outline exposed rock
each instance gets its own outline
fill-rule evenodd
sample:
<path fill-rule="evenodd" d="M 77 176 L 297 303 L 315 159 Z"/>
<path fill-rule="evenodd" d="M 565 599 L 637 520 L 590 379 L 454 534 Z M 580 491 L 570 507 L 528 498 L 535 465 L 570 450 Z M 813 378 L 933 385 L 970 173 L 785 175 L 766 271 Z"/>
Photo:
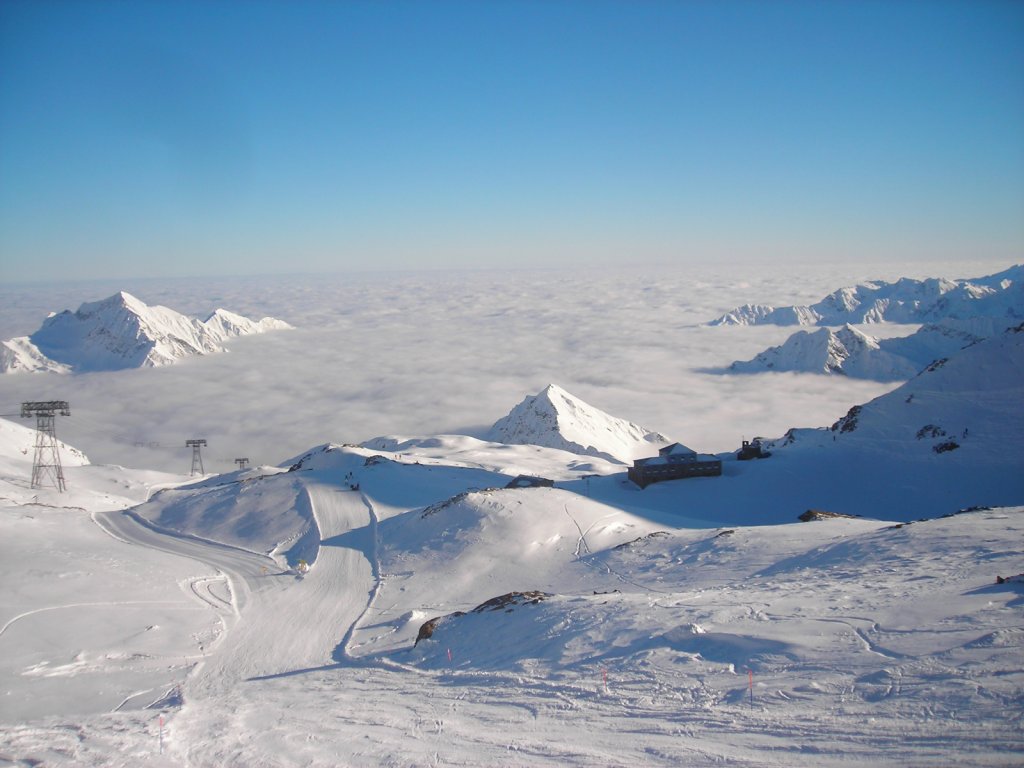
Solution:
<path fill-rule="evenodd" d="M 831 425 L 830 430 L 834 432 L 838 430 L 841 434 L 855 431 L 858 424 L 858 418 L 862 409 L 862 405 L 856 405 L 851 407 L 846 415 Z"/>
<path fill-rule="evenodd" d="M 664 531 L 654 531 L 654 532 L 630 541 L 620 544 L 613 548 L 616 550 L 629 549 L 639 544 L 649 541 L 669 536 L 669 533 Z"/>
<path fill-rule="evenodd" d="M 820 510 L 809 509 L 804 513 L 799 516 L 799 520 L 805 522 L 817 521 L 821 520 L 842 518 L 851 519 L 855 519 L 861 516 Z"/>
<path fill-rule="evenodd" d="M 534 605 L 552 596 L 550 593 L 535 591 L 520 592 L 514 591 L 488 600 L 472 609 L 469 613 L 482 613 L 503 610 L 510 613 L 516 605 Z M 448 620 L 467 615 L 466 612 L 457 611 L 447 615 L 433 618 L 421 625 L 414 646 L 422 640 L 432 637 L 438 626 Z"/>
<path fill-rule="evenodd" d="M 421 519 L 424 519 L 463 501 L 473 495 L 477 494 L 488 495 L 497 489 L 486 488 L 488 489 L 472 489 L 461 492 L 447 499 L 425 507 L 421 515 Z"/>
<path fill-rule="evenodd" d="M 554 481 L 547 478 L 524 475 L 518 475 L 505 486 L 506 489 L 525 488 L 550 487 L 554 487 Z"/>

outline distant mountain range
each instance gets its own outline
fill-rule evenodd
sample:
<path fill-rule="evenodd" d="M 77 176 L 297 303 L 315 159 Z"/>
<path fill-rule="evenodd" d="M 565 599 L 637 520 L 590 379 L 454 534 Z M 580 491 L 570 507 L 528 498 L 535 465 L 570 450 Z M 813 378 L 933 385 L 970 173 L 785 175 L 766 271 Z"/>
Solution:
<path fill-rule="evenodd" d="M 733 362 L 727 370 L 734 373 L 804 372 L 847 375 L 852 377 L 886 381 L 909 379 L 935 360 L 946 357 L 967 346 L 1006 330 L 1014 321 L 1004 318 L 976 318 L 965 320 L 947 318 L 935 324 L 928 324 L 906 337 L 879 339 L 848 325 L 836 330 L 825 328 L 812 332 L 798 330 L 783 344 L 763 351 L 750 360 Z"/>
<path fill-rule="evenodd" d="M 908 323 L 931 323 L 945 318 L 1008 317 L 1024 321 L 1024 265 L 1016 265 L 996 274 L 978 278 L 955 280 L 936 278 L 921 280 L 903 278 L 895 282 L 876 281 L 839 289 L 813 305 L 776 307 L 763 304 L 747 304 L 736 308 L 709 323 L 709 325 L 820 325 L 829 326 L 885 322 Z"/>
<path fill-rule="evenodd" d="M 749 360 L 732 362 L 727 373 L 802 372 L 833 374 L 883 381 L 906 380 L 937 359 L 947 357 L 966 346 L 995 335 L 1020 323 L 1024 316 L 1024 266 L 1018 265 L 991 276 L 957 281 L 942 279 L 915 280 L 904 278 L 892 283 L 880 282 L 839 289 L 815 305 L 776 308 L 766 305 L 744 305 L 713 321 L 709 325 L 840 325 L 836 329 L 825 327 L 816 332 L 797 331 L 782 344 L 765 350 Z M 856 329 L 852 323 L 883 323 L 927 323 L 907 337 L 880 339 Z"/>
<path fill-rule="evenodd" d="M 0 343 L 0 373 L 48 371 L 62 373 L 116 370 L 167 365 L 185 357 L 223 352 L 223 342 L 236 337 L 292 328 L 287 323 L 270 317 L 255 321 L 220 308 L 203 321 L 191 318 L 163 306 L 150 306 L 126 292 L 120 292 L 104 300 L 82 304 L 75 313 L 68 310 L 48 317 L 37 332 L 27 337 L 19 337 Z"/>
<path fill-rule="evenodd" d="M 1024 372 L 1024 322 L 1016 326 L 966 347 L 947 358 L 938 359 L 900 387 L 865 404 L 855 406 L 828 429 L 795 429 L 772 444 L 773 448 L 782 448 L 789 444 L 825 441 L 821 448 L 853 440 L 864 450 L 904 454 L 928 452 L 940 454 L 961 449 L 991 463 L 1020 463 L 1021 459 L 1014 446 L 1019 446 L 1024 427 L 1020 396 Z M 1019 475 L 1016 484 L 1022 487 Z"/>
<path fill-rule="evenodd" d="M 665 436 L 620 418 L 614 417 L 584 402 L 554 384 L 550 384 L 536 395 L 527 397 L 506 416 L 495 423 L 485 437 L 489 441 L 510 444 L 531 444 L 628 463 L 639 457 L 656 454 L 657 448 L 671 442 Z"/>

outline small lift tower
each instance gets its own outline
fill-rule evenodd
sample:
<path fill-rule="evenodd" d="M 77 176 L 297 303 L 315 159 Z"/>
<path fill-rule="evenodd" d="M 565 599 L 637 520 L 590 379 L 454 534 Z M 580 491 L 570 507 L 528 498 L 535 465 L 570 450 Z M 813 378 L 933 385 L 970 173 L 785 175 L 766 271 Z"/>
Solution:
<path fill-rule="evenodd" d="M 31 489 L 41 488 L 45 479 L 49 478 L 60 493 L 66 489 L 55 431 L 55 415 L 70 416 L 69 402 L 65 401 L 22 401 L 21 416 L 25 418 L 37 417 L 35 448 L 31 482 Z"/>
<path fill-rule="evenodd" d="M 198 469 L 198 474 L 205 474 L 200 451 L 201 447 L 208 445 L 206 439 L 186 439 L 186 447 L 192 447 L 193 453 L 191 471 L 190 475 L 195 476 Z"/>

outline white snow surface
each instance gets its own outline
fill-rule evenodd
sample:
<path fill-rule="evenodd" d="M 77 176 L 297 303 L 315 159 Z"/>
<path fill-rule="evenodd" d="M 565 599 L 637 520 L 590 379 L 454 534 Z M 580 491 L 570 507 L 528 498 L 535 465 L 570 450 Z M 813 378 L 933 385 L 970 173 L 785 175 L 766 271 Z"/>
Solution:
<path fill-rule="evenodd" d="M 162 306 L 149 306 L 129 293 L 122 291 L 104 300 L 84 303 L 73 313 L 69 310 L 49 316 L 39 329 L 29 337 L 19 337 L 4 343 L 4 350 L 0 355 L 0 372 L 32 371 L 73 372 L 103 371 L 168 365 L 189 356 L 223 352 L 223 341 L 240 336 L 290 328 L 289 324 L 267 317 L 257 322 L 219 308 L 205 321 L 199 321 Z"/>
<path fill-rule="evenodd" d="M 808 306 L 775 307 L 763 304 L 747 304 L 736 308 L 715 319 L 710 325 L 835 325 L 885 322 L 908 323 L 932 322 L 945 318 L 1000 317 L 1024 319 L 1024 265 L 1016 265 L 998 273 L 979 278 L 952 280 L 941 278 L 916 279 L 902 278 L 894 282 L 875 281 L 836 290 L 820 301 Z"/>
<path fill-rule="evenodd" d="M 605 425 L 588 411 L 581 442 L 551 446 L 497 442 L 458 435 L 391 435 L 353 444 L 321 443 L 282 463 L 197 478 L 96 464 L 62 445 L 68 492 L 29 488 L 34 437 L 30 422 L 0 422 L 0 764 L 71 766 L 643 765 L 686 766 L 1013 765 L 1021 761 L 1024 675 L 1024 332 L 1015 328 L 957 350 L 890 392 L 861 403 L 829 428 L 797 429 L 766 443 L 773 456 L 743 463 L 724 452 L 722 476 L 658 483 L 641 490 L 628 481 L 619 458 L 578 453 Z M 855 516 L 799 523 L 796 516 L 810 508 Z M 505 488 L 519 475 L 548 478 L 554 487 Z M 759 329 L 699 329 L 726 341 Z M 416 642 L 422 626 L 433 618 L 433 634 Z M 796 373 L 762 378 L 797 383 Z M 309 418 L 302 401 L 291 417 Z"/>
<path fill-rule="evenodd" d="M 24 490 L 30 429 L 0 423 L 4 497 L 0 647 L 6 689 L 0 705 L 0 756 L 10 764 L 85 765 L 687 765 L 1012 764 L 1020 750 L 1024 647 L 1022 574 L 1024 569 L 1023 331 L 1010 331 L 970 347 L 826 429 L 793 431 L 765 461 L 726 461 L 723 476 L 661 483 L 639 491 L 615 462 L 533 445 L 508 445 L 459 436 L 377 438 L 360 446 L 323 444 L 281 464 L 187 481 L 114 467 L 72 467 L 68 494 Z M 866 515 L 798 523 L 794 518 L 808 507 Z M 547 476 L 555 487 L 505 489 L 518 474 Z M 949 515 L 969 497 L 986 507 Z M 434 618 L 432 634 L 418 640 L 423 625 Z M 935 450 L 955 434 L 957 449 Z"/>
<path fill-rule="evenodd" d="M 70 372 L 70 368 L 47 358 L 32 342 L 29 337 L 23 336 L 0 342 L 0 372 L 10 373 L 29 372 L 45 372 L 66 373 Z"/>
<path fill-rule="evenodd" d="M 287 330 L 293 328 L 289 324 L 271 317 L 265 317 L 258 321 L 255 321 L 224 309 L 216 309 L 203 323 L 204 329 L 217 341 L 222 342 L 235 337 L 263 333 L 276 330 Z"/>
<path fill-rule="evenodd" d="M 936 360 L 944 358 L 969 345 L 1002 332 L 1018 323 L 1006 318 L 977 317 L 964 319 L 948 318 L 921 327 L 907 336 L 878 339 L 848 324 L 837 330 L 822 328 L 814 332 L 797 331 L 781 345 L 769 348 L 747 361 L 734 361 L 726 371 L 733 373 L 796 372 L 835 374 L 880 381 L 907 380 Z"/>
<path fill-rule="evenodd" d="M 532 444 L 629 463 L 637 458 L 655 453 L 657 448 L 671 442 L 665 436 L 620 418 L 612 416 L 570 394 L 557 385 L 550 384 L 536 395 L 528 396 L 507 415 L 493 425 L 487 435 L 490 441 L 512 444 Z"/>
<path fill-rule="evenodd" d="M 738 373 L 754 373 L 772 371 L 794 371 L 848 375 L 881 380 L 907 379 L 921 368 L 903 357 L 881 350 L 879 341 L 849 325 L 837 330 L 823 328 L 815 332 L 797 331 L 782 345 L 769 348 L 748 361 L 736 361 L 729 366 L 728 371 Z"/>

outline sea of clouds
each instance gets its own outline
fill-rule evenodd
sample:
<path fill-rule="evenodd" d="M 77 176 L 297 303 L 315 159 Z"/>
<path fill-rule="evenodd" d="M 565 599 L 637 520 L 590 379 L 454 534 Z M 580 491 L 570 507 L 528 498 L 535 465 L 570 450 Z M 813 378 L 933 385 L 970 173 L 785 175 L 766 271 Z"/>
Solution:
<path fill-rule="evenodd" d="M 775 327 L 707 327 L 703 324 L 742 303 L 807 304 L 838 288 L 871 279 L 982 276 L 1010 266 L 1002 262 L 967 261 L 895 264 L 679 267 L 582 271 L 511 271 L 383 273 L 41 283 L 0 288 L 0 338 L 31 334 L 48 314 L 126 290 L 145 301 L 202 318 L 219 306 L 256 319 L 269 315 L 290 322 L 297 330 L 234 340 L 225 354 L 190 359 L 169 367 L 76 375 L 24 374 L 0 376 L 0 415 L 17 420 L 22 400 L 67 399 L 72 417 L 58 419 L 58 436 L 84 450 L 94 462 L 187 472 L 192 461 L 187 438 L 207 438 L 206 471 L 232 470 L 235 457 L 248 457 L 253 464 L 278 464 L 322 442 L 360 442 L 379 435 L 480 434 L 526 396 L 554 382 L 593 405 L 709 453 L 735 449 L 743 437 L 778 436 L 793 426 L 827 426 L 855 405 L 889 391 L 897 385 L 808 374 L 720 375 L 707 372 L 782 342 L 796 329 Z M 904 335 L 914 326 L 871 326 L 875 335 Z"/>

